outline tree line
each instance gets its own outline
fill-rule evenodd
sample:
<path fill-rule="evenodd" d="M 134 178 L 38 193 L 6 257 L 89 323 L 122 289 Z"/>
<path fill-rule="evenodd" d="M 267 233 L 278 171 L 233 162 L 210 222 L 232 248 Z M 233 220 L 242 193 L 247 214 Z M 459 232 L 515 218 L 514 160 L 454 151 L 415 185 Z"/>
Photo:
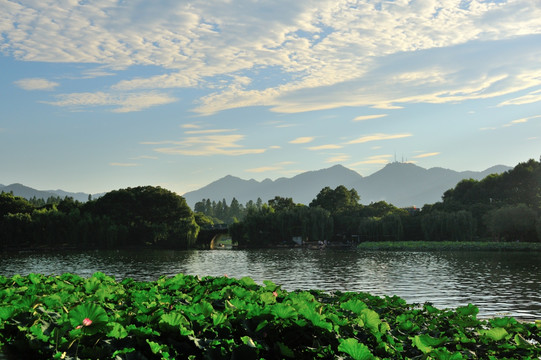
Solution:
<path fill-rule="evenodd" d="M 241 246 L 274 246 L 278 244 L 291 243 L 292 238 L 299 237 L 306 241 L 329 241 L 333 242 L 421 240 L 432 241 L 469 241 L 481 239 L 491 239 L 499 241 L 541 241 L 541 163 L 531 159 L 502 174 L 492 174 L 481 180 L 465 179 L 444 193 L 440 202 L 425 205 L 420 209 L 411 208 L 401 209 L 382 201 L 364 205 L 360 204 L 360 197 L 355 189 L 348 189 L 342 185 L 335 188 L 325 187 L 309 205 L 295 204 L 291 198 L 276 197 L 257 207 L 245 207 L 238 221 L 232 222 L 229 228 L 233 239 Z M 197 206 L 197 210 L 205 214 L 205 207 Z M 210 203 L 207 199 L 197 204 Z M 228 204 L 223 199 L 221 207 Z"/>
<path fill-rule="evenodd" d="M 143 186 L 112 191 L 97 199 L 82 203 L 67 197 L 57 202 L 52 202 L 39 205 L 8 193 L 0 193 L 0 249 L 37 249 L 76 248 L 80 249 L 142 247 L 184 249 L 194 246 L 200 228 L 195 220 L 195 216 L 183 197 L 159 187 Z"/>
<path fill-rule="evenodd" d="M 381 201 L 362 206 L 357 191 L 343 186 L 323 188 L 308 205 L 297 204 L 290 198 L 276 196 L 265 203 L 260 199 L 242 205 L 234 198 L 229 205 L 225 199 L 217 202 L 206 199 L 196 203 L 192 212 L 183 197 L 159 187 L 145 186 L 112 191 L 99 198 L 82 203 L 71 198 L 52 198 L 42 201 L 35 199 L 27 200 L 9 193 L 0 193 L 0 249 L 81 248 L 109 248 L 146 247 L 183 249 L 200 246 L 197 241 L 200 231 L 216 224 L 227 224 L 234 242 L 246 247 L 260 247 L 292 244 L 294 237 L 310 242 L 395 241 L 403 240 L 454 241 L 467 241 L 490 238 L 499 241 L 541 241 L 541 163 L 532 159 L 504 173 L 490 175 L 480 181 L 471 179 L 464 180 L 444 193 L 440 202 L 425 205 L 420 209 L 410 208 L 402 209 Z"/>

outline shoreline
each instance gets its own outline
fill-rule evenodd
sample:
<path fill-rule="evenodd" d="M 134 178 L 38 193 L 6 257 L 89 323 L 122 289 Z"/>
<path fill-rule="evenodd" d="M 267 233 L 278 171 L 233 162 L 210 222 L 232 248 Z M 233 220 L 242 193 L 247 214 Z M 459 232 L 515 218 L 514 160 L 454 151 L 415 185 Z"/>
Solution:
<path fill-rule="evenodd" d="M 387 242 L 364 242 L 357 245 L 357 249 L 363 250 L 386 251 L 459 251 L 463 250 L 472 251 L 541 251 L 541 242 L 505 242 L 483 241 L 456 242 L 450 241 L 437 242 L 423 241 L 401 241 L 393 242 L 389 241 Z"/>

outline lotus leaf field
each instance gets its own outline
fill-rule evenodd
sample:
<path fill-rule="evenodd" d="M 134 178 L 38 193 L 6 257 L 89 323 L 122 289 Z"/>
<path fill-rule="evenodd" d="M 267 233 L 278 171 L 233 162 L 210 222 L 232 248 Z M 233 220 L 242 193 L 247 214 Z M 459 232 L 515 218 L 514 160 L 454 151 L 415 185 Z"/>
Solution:
<path fill-rule="evenodd" d="M 337 292 L 331 294 L 319 291 L 286 291 L 269 280 L 258 286 L 251 278 L 203 277 L 179 274 L 173 277 L 163 277 L 151 282 L 139 282 L 129 279 L 118 281 L 100 272 L 88 278 L 67 273 L 59 276 L 32 274 L 26 276 L 0 277 L 0 358 L 15 359 L 357 359 L 435 359 L 448 360 L 471 359 L 539 359 L 541 355 L 541 322 L 522 323 L 512 318 L 477 319 L 478 308 L 470 305 L 451 310 L 439 310 L 428 304 L 412 305 L 397 297 L 377 297 L 365 293 Z"/>

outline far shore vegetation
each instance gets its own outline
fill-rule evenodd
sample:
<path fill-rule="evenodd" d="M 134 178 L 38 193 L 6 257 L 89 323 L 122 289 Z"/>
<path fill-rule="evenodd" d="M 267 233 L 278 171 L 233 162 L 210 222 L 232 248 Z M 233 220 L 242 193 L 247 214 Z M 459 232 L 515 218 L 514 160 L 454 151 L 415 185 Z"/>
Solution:
<path fill-rule="evenodd" d="M 264 203 L 260 198 L 242 205 L 234 198 L 231 202 L 203 199 L 191 209 L 183 197 L 159 187 L 143 186 L 112 191 L 99 198 L 82 203 L 71 198 L 26 199 L 7 193 L 0 193 L 0 251 L 80 249 L 109 249 L 142 248 L 174 249 L 207 248 L 216 234 L 227 232 L 237 247 L 246 248 L 305 246 L 323 247 L 342 246 L 357 246 L 364 249 L 418 250 L 429 249 L 450 249 L 541 250 L 541 162 L 531 159 L 502 174 L 492 174 L 481 180 L 463 180 L 443 194 L 440 202 L 425 205 L 421 208 L 399 208 L 383 201 L 363 205 L 357 191 L 343 186 L 323 188 L 309 204 L 297 204 L 292 200 L 278 195 Z"/>

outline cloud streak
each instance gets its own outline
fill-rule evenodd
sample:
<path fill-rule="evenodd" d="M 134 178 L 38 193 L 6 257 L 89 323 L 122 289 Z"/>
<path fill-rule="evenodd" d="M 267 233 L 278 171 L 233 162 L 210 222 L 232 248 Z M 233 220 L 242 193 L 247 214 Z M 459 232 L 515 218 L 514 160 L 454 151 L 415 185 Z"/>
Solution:
<path fill-rule="evenodd" d="M 48 104 L 61 107 L 67 107 L 73 109 L 80 109 L 86 107 L 113 107 L 112 111 L 119 113 L 141 111 L 154 106 L 169 104 L 179 100 L 169 95 L 156 92 L 142 93 L 115 93 L 97 92 L 95 93 L 83 93 L 61 94 L 56 96 L 57 101 L 42 101 Z"/>
<path fill-rule="evenodd" d="M 356 144 L 369 142 L 387 140 L 404 138 L 413 136 L 412 134 L 408 133 L 394 134 L 390 134 L 378 133 L 376 134 L 368 135 L 360 137 L 350 141 L 346 143 L 349 144 Z"/>
<path fill-rule="evenodd" d="M 15 85 L 25 90 L 53 90 L 60 85 L 59 83 L 40 78 L 28 78 L 15 81 Z"/>
<path fill-rule="evenodd" d="M 156 152 L 169 155 L 204 156 L 213 156 L 217 155 L 236 156 L 265 153 L 266 149 L 262 148 L 246 148 L 239 143 L 246 137 L 240 134 L 222 134 L 224 133 L 237 131 L 233 130 L 220 129 L 218 130 L 194 131 L 187 131 L 186 134 L 191 135 L 195 133 L 201 136 L 188 136 L 178 141 L 151 141 L 143 142 L 144 145 L 171 145 L 152 149 Z"/>
<path fill-rule="evenodd" d="M 382 118 L 387 116 L 387 114 L 376 114 L 372 115 L 367 115 L 359 116 L 354 118 L 353 121 L 357 122 L 358 121 L 364 121 L 374 119 Z"/>
<path fill-rule="evenodd" d="M 295 139 L 290 141 L 289 143 L 294 144 L 304 144 L 312 142 L 314 139 L 314 137 L 299 137 Z"/>
<path fill-rule="evenodd" d="M 429 157 L 436 156 L 440 154 L 440 152 L 433 152 L 429 153 L 425 153 L 414 156 L 412 157 L 415 158 L 424 158 Z"/>

